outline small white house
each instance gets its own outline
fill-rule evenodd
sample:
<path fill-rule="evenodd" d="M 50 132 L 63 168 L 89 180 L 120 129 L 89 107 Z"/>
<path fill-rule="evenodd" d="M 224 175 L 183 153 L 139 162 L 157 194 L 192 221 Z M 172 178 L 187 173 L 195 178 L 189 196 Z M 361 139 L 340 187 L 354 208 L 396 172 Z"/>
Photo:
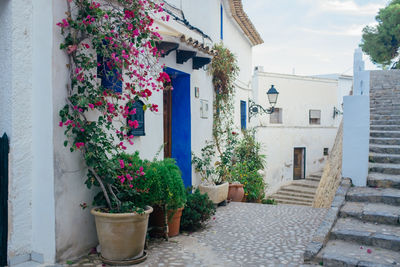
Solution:
<path fill-rule="evenodd" d="M 66 100 L 66 86 L 69 82 L 67 54 L 58 48 L 63 39 L 56 24 L 64 18 L 67 10 L 67 1 L 27 0 L 1 0 L 0 5 L 0 134 L 7 133 L 10 141 L 10 151 L 7 158 L 8 171 L 2 168 L 9 189 L 0 191 L 0 198 L 6 207 L 0 206 L 3 216 L 0 220 L 1 237 L 0 254 L 5 256 L 0 260 L 7 261 L 10 266 L 27 261 L 53 263 L 75 258 L 84 254 L 97 243 L 93 217 L 88 211 L 80 208 L 82 202 L 91 203 L 95 192 L 87 190 L 83 183 L 87 172 L 82 156 L 63 147 L 64 135 L 62 129 L 57 126 L 60 119 L 58 113 Z M 236 54 L 241 72 L 236 83 L 239 100 L 247 100 L 251 94 L 251 69 L 252 47 L 263 42 L 243 10 L 241 0 L 164 0 L 166 11 L 171 17 L 170 22 L 156 21 L 164 41 L 159 45 L 166 53 L 160 63 L 165 63 L 174 87 L 173 94 L 154 93 L 151 101 L 159 105 L 159 113 L 145 112 L 145 122 L 144 135 L 135 137 L 135 144 L 129 151 L 139 150 L 143 158 L 152 159 L 166 140 L 171 140 L 170 144 L 160 155 L 175 157 L 182 171 L 185 185 L 199 184 L 199 178 L 191 168 L 191 151 L 198 153 L 208 139 L 212 139 L 212 110 L 214 91 L 207 65 L 213 56 L 212 44 L 222 42 Z M 235 114 L 239 126 L 240 111 Z M 169 110 L 174 114 L 171 118 L 165 110 Z M 170 130 L 166 133 L 166 124 Z"/>
<path fill-rule="evenodd" d="M 341 110 L 341 98 L 342 90 L 337 79 L 332 79 L 262 72 L 262 67 L 256 67 L 253 80 L 255 102 L 268 109 L 269 105 L 266 93 L 273 84 L 279 94 L 274 113 L 267 115 L 263 114 L 250 117 L 251 126 L 257 128 L 257 140 L 262 143 L 262 150 L 267 157 L 267 166 L 265 170 L 265 181 L 268 185 L 267 195 L 273 193 L 282 185 L 296 179 L 304 179 L 307 175 L 321 171 L 333 145 L 334 141 L 341 119 L 340 113 L 334 113 L 335 109 Z M 350 88 L 342 89 L 347 94 L 352 87 L 349 83 Z"/>

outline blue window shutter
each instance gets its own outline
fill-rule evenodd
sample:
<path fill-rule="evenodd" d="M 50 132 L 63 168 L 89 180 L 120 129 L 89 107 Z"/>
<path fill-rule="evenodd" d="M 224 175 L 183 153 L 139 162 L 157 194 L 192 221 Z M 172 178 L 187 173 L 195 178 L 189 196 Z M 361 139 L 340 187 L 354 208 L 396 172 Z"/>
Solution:
<path fill-rule="evenodd" d="M 246 121 L 247 117 L 246 110 L 247 112 L 246 107 L 246 101 L 242 101 L 241 99 L 240 103 L 240 107 L 241 123 L 241 129 L 246 129 Z"/>
<path fill-rule="evenodd" d="M 138 100 L 132 105 L 133 106 L 131 107 L 136 109 L 136 113 L 132 115 L 130 115 L 127 119 L 132 121 L 137 120 L 139 125 L 138 128 L 132 128 L 129 133 L 129 135 L 138 136 L 145 136 L 145 116 L 143 108 L 144 104 L 142 101 Z"/>
<path fill-rule="evenodd" d="M 220 39 L 223 40 L 223 7 L 221 3 L 220 8 Z"/>
<path fill-rule="evenodd" d="M 115 92 L 121 93 L 122 91 L 122 81 L 118 79 L 118 73 L 122 75 L 122 71 L 117 68 L 110 69 L 106 63 L 107 63 L 107 59 L 102 59 L 104 58 L 98 55 L 97 58 L 98 64 L 99 62 L 97 69 L 97 76 L 102 79 L 101 80 L 101 85 L 106 89 L 112 90 Z"/>

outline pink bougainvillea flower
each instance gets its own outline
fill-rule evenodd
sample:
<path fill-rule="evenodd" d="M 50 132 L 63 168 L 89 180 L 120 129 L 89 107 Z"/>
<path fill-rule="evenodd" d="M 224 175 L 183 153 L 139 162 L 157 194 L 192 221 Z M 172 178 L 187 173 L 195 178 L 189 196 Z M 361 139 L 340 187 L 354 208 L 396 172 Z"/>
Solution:
<path fill-rule="evenodd" d="M 120 166 L 122 169 L 126 166 L 125 165 L 123 160 L 119 160 Z"/>
<path fill-rule="evenodd" d="M 69 24 L 67 20 L 65 19 L 63 19 L 62 22 L 55 24 L 58 26 L 64 28 L 69 26 Z"/>
<path fill-rule="evenodd" d="M 126 178 L 130 181 L 134 180 L 133 179 L 131 175 L 130 174 L 126 174 Z"/>
<path fill-rule="evenodd" d="M 372 253 L 372 250 L 371 249 L 367 249 L 367 253 L 370 254 Z"/>
<path fill-rule="evenodd" d="M 77 50 L 77 45 L 75 44 L 73 45 L 69 45 L 67 48 L 67 53 L 70 54 Z"/>
<path fill-rule="evenodd" d="M 63 126 L 63 122 L 61 120 L 59 123 L 60 128 L 61 127 Z"/>
<path fill-rule="evenodd" d="M 132 120 L 128 120 L 128 122 L 129 126 L 135 128 L 135 129 L 138 128 L 139 124 L 137 120 L 131 121 Z"/>
<path fill-rule="evenodd" d="M 88 104 L 89 108 L 93 109 L 94 107 L 94 105 L 90 103 Z"/>
<path fill-rule="evenodd" d="M 75 144 L 77 148 L 78 149 L 83 146 L 86 145 L 82 142 L 78 142 Z"/>

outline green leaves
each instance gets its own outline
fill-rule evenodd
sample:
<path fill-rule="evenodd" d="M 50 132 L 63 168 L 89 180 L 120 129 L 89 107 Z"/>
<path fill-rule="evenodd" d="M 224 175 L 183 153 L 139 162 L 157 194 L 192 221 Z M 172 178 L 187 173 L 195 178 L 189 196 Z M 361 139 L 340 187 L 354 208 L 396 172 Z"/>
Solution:
<path fill-rule="evenodd" d="M 366 26 L 363 30 L 362 41 L 360 46 L 365 53 L 369 55 L 372 61 L 376 64 L 380 64 L 384 68 L 390 65 L 394 59 L 398 56 L 398 51 L 400 44 L 400 4 L 398 0 L 394 0 L 386 7 L 380 10 L 376 18 L 378 25 L 374 26 Z"/>

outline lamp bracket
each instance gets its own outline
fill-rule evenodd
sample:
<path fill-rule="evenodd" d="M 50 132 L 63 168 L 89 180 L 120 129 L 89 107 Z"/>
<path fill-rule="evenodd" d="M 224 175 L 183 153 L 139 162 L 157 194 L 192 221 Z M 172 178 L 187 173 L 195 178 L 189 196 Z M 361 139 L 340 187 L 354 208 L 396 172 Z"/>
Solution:
<path fill-rule="evenodd" d="M 252 117 L 258 114 L 272 114 L 276 108 L 272 107 L 268 109 L 263 108 L 261 105 L 255 103 L 253 100 L 249 99 L 248 100 L 249 106 L 248 110 L 248 114 L 249 120 L 250 122 L 251 117 Z"/>
<path fill-rule="evenodd" d="M 333 118 L 334 120 L 336 116 L 343 115 L 343 112 L 338 109 L 335 107 L 334 106 L 333 113 Z"/>

